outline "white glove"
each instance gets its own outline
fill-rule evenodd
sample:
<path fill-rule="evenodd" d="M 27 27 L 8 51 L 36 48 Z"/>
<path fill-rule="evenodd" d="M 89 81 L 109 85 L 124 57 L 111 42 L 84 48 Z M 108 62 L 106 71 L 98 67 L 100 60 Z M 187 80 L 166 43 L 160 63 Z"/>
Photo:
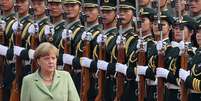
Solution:
<path fill-rule="evenodd" d="M 13 31 L 16 32 L 17 32 L 18 28 L 18 26 L 21 30 L 23 26 L 24 25 L 19 22 L 17 21 L 16 20 L 12 26 Z"/>
<path fill-rule="evenodd" d="M 84 67 L 90 68 L 90 66 L 92 61 L 93 60 L 86 57 L 81 57 L 80 60 L 81 66 Z"/>
<path fill-rule="evenodd" d="M 181 41 L 179 44 L 179 49 L 181 50 L 185 49 L 185 45 L 184 41 Z"/>
<path fill-rule="evenodd" d="M 160 67 L 156 69 L 156 77 L 162 77 L 167 79 L 169 72 L 168 70 Z"/>
<path fill-rule="evenodd" d="M 191 73 L 183 69 L 180 69 L 179 72 L 179 77 L 183 80 L 185 81 L 186 79 L 190 74 Z"/>
<path fill-rule="evenodd" d="M 157 44 L 156 48 L 157 46 L 157 50 L 161 50 L 163 47 L 163 41 L 158 41 Z"/>
<path fill-rule="evenodd" d="M 35 50 L 31 49 L 29 49 L 28 54 L 30 59 L 34 59 L 34 56 Z"/>
<path fill-rule="evenodd" d="M 126 73 L 128 66 L 125 64 L 117 63 L 116 66 L 116 70 L 114 71 L 122 73 L 125 75 L 126 75 Z"/>
<path fill-rule="evenodd" d="M 3 20 L 0 21 L 0 26 L 3 30 L 4 31 L 6 26 L 6 22 Z"/>
<path fill-rule="evenodd" d="M 65 64 L 72 65 L 74 57 L 73 55 L 67 54 L 63 54 L 63 63 Z"/>
<path fill-rule="evenodd" d="M 5 56 L 6 56 L 8 49 L 8 47 L 0 44 L 0 55 Z"/>
<path fill-rule="evenodd" d="M 18 46 L 14 46 L 14 55 L 20 56 L 20 55 L 23 49 L 24 51 L 25 49 L 25 48 Z"/>
<path fill-rule="evenodd" d="M 107 36 L 103 34 L 99 34 L 97 38 L 97 43 L 107 42 L 106 41 Z"/>
<path fill-rule="evenodd" d="M 44 32 L 46 36 L 50 34 L 53 35 L 54 35 L 54 26 L 52 25 L 45 25 L 45 31 Z"/>
<path fill-rule="evenodd" d="M 101 60 L 98 60 L 97 64 L 97 68 L 102 70 L 106 71 L 109 63 L 105 61 Z"/>
<path fill-rule="evenodd" d="M 91 41 L 93 36 L 92 37 L 92 33 L 84 31 L 82 34 L 81 38 L 82 40 L 86 40 Z"/>
<path fill-rule="evenodd" d="M 64 29 L 62 33 L 62 39 L 66 39 L 67 38 L 71 39 L 72 31 L 70 30 Z"/>
<path fill-rule="evenodd" d="M 140 49 L 141 44 L 143 44 L 143 47 L 146 52 L 147 48 L 147 42 L 143 42 L 141 41 L 143 40 L 139 39 L 138 38 L 137 49 Z"/>
<path fill-rule="evenodd" d="M 118 35 L 116 42 L 116 44 L 120 44 L 121 42 L 125 43 L 126 39 L 126 38 L 120 35 Z"/>
<path fill-rule="evenodd" d="M 138 75 L 142 75 L 145 76 L 147 68 L 149 67 L 147 66 L 137 66 L 137 73 Z"/>
<path fill-rule="evenodd" d="M 34 23 L 33 25 L 32 23 L 28 29 L 28 33 L 30 33 L 32 35 L 38 32 L 39 30 L 39 28 L 38 23 Z"/>

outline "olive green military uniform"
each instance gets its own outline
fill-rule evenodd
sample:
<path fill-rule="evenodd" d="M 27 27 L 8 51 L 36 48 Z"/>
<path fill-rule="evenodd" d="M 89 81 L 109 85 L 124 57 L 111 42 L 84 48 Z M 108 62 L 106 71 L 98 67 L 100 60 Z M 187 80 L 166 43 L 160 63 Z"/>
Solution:
<path fill-rule="evenodd" d="M 13 70 L 14 66 L 13 57 L 14 53 L 13 52 L 13 48 L 11 48 L 12 43 L 11 39 L 13 38 L 11 38 L 13 33 L 12 26 L 14 24 L 15 20 L 15 15 L 16 14 L 12 13 L 11 14 L 7 16 L 3 16 L 3 18 L 2 18 L 6 23 L 5 31 L 4 32 L 5 40 L 4 44 L 5 43 L 4 45 L 9 47 L 8 52 L 7 50 L 6 60 L 7 62 L 3 65 L 5 66 L 4 69 L 4 86 L 3 90 L 4 90 L 3 96 L 3 100 L 6 101 L 8 101 L 10 97 L 10 91 L 12 83 L 13 79 L 14 81 L 15 75 Z"/>
<path fill-rule="evenodd" d="M 78 19 L 72 22 L 66 22 L 65 29 L 68 31 L 72 32 L 71 34 L 71 38 L 70 42 L 71 44 L 71 48 L 70 46 L 71 50 L 70 53 L 67 53 L 75 56 L 75 58 L 73 60 L 72 66 L 73 68 L 74 73 L 71 74 L 73 80 L 75 84 L 77 91 L 80 92 L 81 78 L 81 66 L 79 61 L 79 57 L 80 57 L 77 53 L 76 55 L 77 48 L 81 39 L 82 33 L 83 33 L 85 29 L 84 30 L 84 26 L 82 26 L 80 19 Z M 63 57 L 64 49 L 64 44 L 66 44 L 64 40 L 65 39 L 61 39 L 59 46 L 60 52 L 59 60 L 57 61 L 61 62 L 58 64 L 63 64 L 62 57 Z M 63 5 L 68 4 L 73 4 L 77 3 L 80 4 L 82 3 L 78 0 L 64 0 L 62 1 Z"/>
<path fill-rule="evenodd" d="M 178 101 L 180 100 L 179 85 L 179 70 L 181 67 L 181 58 L 180 54 L 181 50 L 180 51 L 179 46 L 175 46 L 171 44 L 171 46 L 168 46 L 165 52 L 166 55 L 165 56 L 166 65 L 165 63 L 166 70 L 167 69 L 171 72 L 168 74 L 167 81 L 167 87 L 166 96 L 166 100 Z M 194 28 L 192 27 L 196 24 L 195 23 L 192 18 L 191 18 L 187 16 L 183 16 L 183 18 L 182 22 L 184 26 L 186 26 L 191 32 Z M 189 45 L 188 47 L 189 59 L 189 61 L 194 54 L 192 50 L 192 46 L 191 44 L 187 44 Z M 177 22 L 175 22 L 173 26 L 177 26 Z M 173 40 L 171 43 L 174 42 Z"/>

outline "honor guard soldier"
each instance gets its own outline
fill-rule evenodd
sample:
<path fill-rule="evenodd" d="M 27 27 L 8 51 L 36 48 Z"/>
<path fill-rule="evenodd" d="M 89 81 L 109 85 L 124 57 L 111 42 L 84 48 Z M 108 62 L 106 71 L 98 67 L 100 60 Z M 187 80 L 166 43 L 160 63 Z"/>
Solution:
<path fill-rule="evenodd" d="M 15 48 L 14 51 L 15 55 L 20 56 L 22 60 L 25 60 L 30 61 L 28 60 L 33 59 L 34 49 L 31 49 L 32 44 L 33 42 L 32 38 L 35 36 L 37 36 L 37 38 L 33 41 L 36 42 L 36 46 L 37 46 L 42 42 L 44 42 L 48 40 L 47 38 L 48 34 L 48 30 L 47 30 L 46 26 L 49 25 L 49 21 L 47 16 L 46 15 L 46 7 L 45 2 L 44 0 L 40 1 L 42 0 L 32 0 L 30 3 L 31 7 L 32 7 L 30 11 L 31 11 L 33 19 L 33 24 L 30 25 L 28 29 L 28 33 L 30 33 L 27 40 L 27 45 L 26 43 L 27 48 L 22 47 L 18 46 L 13 47 Z M 30 62 L 29 65 L 30 67 Z"/>
<path fill-rule="evenodd" d="M 82 68 L 89 68 L 89 75 L 90 81 L 85 81 L 88 82 L 89 82 L 90 86 L 87 97 L 89 101 L 94 101 L 97 94 L 98 89 L 97 86 L 97 77 L 96 79 L 95 75 L 97 68 L 96 66 L 91 66 L 90 68 L 90 63 L 88 63 L 88 58 L 92 59 L 96 61 L 97 61 L 98 58 L 97 55 L 93 55 L 94 51 L 96 52 L 95 47 L 98 43 L 97 42 L 97 38 L 99 34 L 100 34 L 102 29 L 100 24 L 99 23 L 99 8 L 98 1 L 96 0 L 84 0 L 83 8 L 83 12 L 85 16 L 86 17 L 84 22 L 85 32 L 83 32 L 82 36 L 82 40 L 79 42 L 78 47 L 76 54 L 83 56 L 80 61 Z M 85 40 L 89 41 L 89 56 L 87 57 L 83 55 L 86 54 L 86 53 L 83 48 L 86 47 L 84 43 Z M 88 37 L 90 39 L 84 39 Z"/>
<path fill-rule="evenodd" d="M 177 18 L 173 25 L 173 31 L 171 43 L 167 48 L 165 52 L 165 58 L 166 64 L 165 68 L 157 68 L 157 76 L 165 78 L 167 82 L 166 84 L 167 88 L 166 93 L 166 100 L 180 101 L 180 91 L 179 87 L 180 85 L 179 74 L 178 72 L 181 67 L 181 56 L 183 49 L 184 51 L 185 46 L 186 45 L 188 54 L 189 54 L 188 60 L 191 60 L 192 56 L 194 55 L 192 45 L 186 43 L 185 45 L 184 40 L 185 41 L 188 41 L 186 40 L 188 36 L 185 35 L 193 34 L 192 33 L 194 28 L 196 27 L 192 27 L 196 24 L 194 20 L 191 18 L 187 16 L 184 16 L 182 20 L 182 21 L 179 22 L 179 21 Z M 186 62 L 188 62 L 187 60 Z"/>
<path fill-rule="evenodd" d="M 129 98 L 129 100 L 136 100 L 136 97 L 135 92 L 137 89 L 137 82 L 135 82 L 135 74 L 133 74 L 134 72 L 134 67 L 136 67 L 136 58 L 137 42 L 138 38 L 136 34 L 134 32 L 134 26 L 133 28 L 132 23 L 134 12 L 134 1 L 130 0 L 126 0 L 122 1 L 120 0 L 120 2 L 117 7 L 119 6 L 119 19 L 118 19 L 120 23 L 118 26 L 120 25 L 119 30 L 115 36 L 111 36 L 110 42 L 110 44 L 114 44 L 111 48 L 111 55 L 110 62 L 109 64 L 104 61 L 98 61 L 98 69 L 99 68 L 107 68 L 107 75 L 113 75 L 114 77 L 115 72 L 117 72 L 127 76 L 131 79 L 127 80 L 120 81 L 120 82 L 124 82 L 123 85 L 119 85 L 117 86 L 113 85 L 110 87 L 116 88 L 116 89 L 116 90 L 111 92 L 110 95 L 112 94 L 113 95 L 109 98 L 113 98 L 109 100 L 114 100 L 114 98 L 117 100 L 127 101 L 128 99 L 126 98 Z M 121 55 L 124 56 L 120 58 L 118 54 L 121 54 L 121 52 L 118 53 L 119 49 L 119 41 L 120 43 L 122 42 L 124 46 L 124 47 L 122 50 L 126 51 L 124 52 L 126 53 Z M 117 63 L 121 58 L 126 59 L 121 63 Z M 119 92 L 118 89 L 124 89 L 123 92 Z M 119 79 L 120 78 L 116 77 L 116 82 L 118 78 Z M 115 96 L 114 92 L 115 94 L 116 92 L 116 98 Z M 99 64 L 102 64 L 101 67 Z M 117 88 L 115 87 L 119 87 L 121 88 Z M 107 48 L 109 46 L 108 44 Z M 122 94 L 117 94 L 120 93 Z"/>
<path fill-rule="evenodd" d="M 146 61 L 147 61 L 145 66 L 141 66 L 137 68 L 138 75 L 144 75 L 147 79 L 147 94 L 146 100 L 149 101 L 155 101 L 156 99 L 156 93 L 155 70 L 157 66 L 157 56 L 158 54 L 156 46 L 157 45 L 157 41 L 159 41 L 159 39 L 154 39 L 154 34 L 152 32 L 152 25 L 154 21 L 154 15 L 156 14 L 154 10 L 150 8 L 141 8 L 140 12 L 140 16 L 142 20 L 142 24 L 143 28 L 142 29 L 142 33 L 144 41 L 146 54 Z M 138 46 L 139 48 L 139 45 Z"/>
<path fill-rule="evenodd" d="M 191 16 L 198 22 L 196 23 L 201 23 L 201 5 L 200 7 L 201 3 L 201 0 L 190 0 L 190 8 Z"/>
<path fill-rule="evenodd" d="M 99 4 L 101 7 L 99 9 L 101 13 L 100 18 L 99 24 L 101 24 L 103 28 L 103 29 L 99 35 L 98 36 L 96 41 L 97 43 L 93 51 L 93 60 L 86 58 L 81 58 L 81 61 L 86 61 L 81 64 L 84 65 L 93 69 L 93 68 L 97 69 L 97 68 L 106 71 L 107 69 L 107 64 L 109 64 L 104 61 L 105 60 L 108 62 L 110 62 L 112 48 L 115 44 L 116 43 L 115 40 L 111 41 L 112 38 L 117 34 L 116 21 L 116 11 L 115 7 L 116 5 L 116 1 L 114 0 L 100 0 L 99 3 Z M 103 93 L 102 99 L 106 101 L 111 101 L 114 97 L 114 88 L 113 86 L 115 82 L 113 77 L 107 76 L 105 81 L 104 79 L 103 82 L 103 89 L 102 87 Z M 106 56 L 101 58 L 103 58 L 104 59 L 103 60 L 99 60 L 97 61 L 97 57 L 98 59 L 100 58 L 99 53 L 100 49 L 99 48 L 100 42 L 104 41 L 102 42 L 104 42 L 106 50 L 104 50 L 105 52 L 103 56 Z M 105 63 L 105 67 L 100 64 L 102 63 L 98 63 L 98 61 L 100 61 L 104 63 Z M 98 69 L 97 73 L 100 71 Z M 99 76 L 98 78 L 100 78 Z M 98 86 L 100 86 L 99 84 Z"/>
<path fill-rule="evenodd" d="M 193 63 L 188 67 L 190 71 L 190 72 L 186 70 L 182 69 L 179 70 L 179 76 L 181 79 L 185 81 L 185 86 L 190 89 L 189 100 L 190 101 L 197 101 L 201 100 L 200 80 L 200 59 L 199 59 L 201 54 L 200 53 L 200 48 L 201 44 L 200 40 L 201 36 L 200 37 L 201 33 L 201 23 L 199 24 L 198 25 L 198 26 L 196 30 L 196 42 L 198 46 L 194 56 L 193 56 L 191 61 L 189 62 Z"/>
<path fill-rule="evenodd" d="M 13 68 L 14 70 L 14 62 L 12 62 L 13 58 L 13 48 L 9 48 L 11 47 L 11 37 L 13 33 L 12 26 L 15 21 L 14 6 L 14 2 L 11 0 L 1 0 L 1 6 L 2 14 L 3 18 L 2 19 L 4 22 L 4 27 L 5 25 L 4 31 L 4 35 L 5 41 L 4 39 L 4 44 L 1 44 L 0 47 L 1 52 L 0 52 L 2 56 L 5 56 L 6 60 L 6 61 L 4 65 L 3 84 L 4 85 L 3 88 L 3 101 L 9 101 L 11 91 L 9 90 L 11 90 L 11 86 L 12 82 L 13 81 L 15 76 L 14 75 Z"/>
<path fill-rule="evenodd" d="M 64 16 L 62 5 L 62 1 L 60 0 L 48 0 L 48 8 L 50 16 L 50 21 L 53 25 L 54 29 L 54 33 L 52 37 L 53 37 L 53 43 L 58 49 L 59 47 L 59 45 L 62 38 L 62 33 L 65 27 L 65 20 L 63 20 L 63 14 Z"/>
<path fill-rule="evenodd" d="M 65 28 L 62 33 L 62 40 L 60 41 L 60 45 L 59 47 L 61 51 L 60 52 L 61 56 L 60 56 L 61 58 L 60 62 L 64 64 L 72 65 L 73 72 L 71 75 L 75 84 L 77 91 L 80 92 L 81 78 L 81 66 L 79 60 L 80 62 L 80 55 L 78 54 L 76 54 L 76 52 L 78 49 L 78 43 L 80 42 L 82 35 L 82 34 L 84 31 L 84 26 L 81 25 L 80 17 L 81 7 L 81 1 L 77 0 L 64 0 L 62 1 L 63 5 L 63 9 L 64 9 L 66 23 Z M 70 39 L 70 50 L 68 54 L 63 54 L 64 52 L 65 47 L 64 47 L 66 43 L 65 41 L 67 38 Z"/>

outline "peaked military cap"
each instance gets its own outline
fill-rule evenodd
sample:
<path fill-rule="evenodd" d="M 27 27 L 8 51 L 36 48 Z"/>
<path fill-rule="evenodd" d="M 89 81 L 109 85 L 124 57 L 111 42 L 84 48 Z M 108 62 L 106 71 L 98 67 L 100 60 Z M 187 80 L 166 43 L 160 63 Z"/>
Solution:
<path fill-rule="evenodd" d="M 183 25 L 188 27 L 190 30 L 194 30 L 196 27 L 196 21 L 191 17 L 186 15 L 182 17 L 182 21 L 180 22 L 178 18 L 177 17 L 174 24 L 175 26 L 178 25 L 180 23 L 184 24 Z"/>
<path fill-rule="evenodd" d="M 54 2 L 59 3 L 63 2 L 60 0 L 50 0 L 46 1 L 49 3 Z"/>
<path fill-rule="evenodd" d="M 116 8 L 115 9 L 116 4 L 116 0 L 101 0 L 100 5 L 101 5 L 101 9 L 104 10 L 115 10 Z"/>
<path fill-rule="evenodd" d="M 84 7 L 98 7 L 98 1 L 96 0 L 84 0 Z"/>
<path fill-rule="evenodd" d="M 119 0 L 120 2 L 120 8 L 128 8 L 135 9 L 135 0 Z"/>
<path fill-rule="evenodd" d="M 81 1 L 79 0 L 62 0 L 63 5 L 64 4 L 68 4 L 77 3 L 81 4 Z"/>
<path fill-rule="evenodd" d="M 174 25 L 173 24 L 175 21 L 173 17 L 174 16 L 170 16 L 172 15 L 167 11 L 161 11 L 160 18 L 162 20 L 166 20 L 170 25 Z M 158 15 L 155 15 L 154 18 L 154 20 L 157 20 L 158 19 Z"/>
<path fill-rule="evenodd" d="M 147 17 L 151 20 L 154 20 L 154 15 L 156 15 L 156 12 L 151 8 L 146 8 L 148 7 L 144 8 L 141 8 L 140 11 L 140 16 L 143 17 Z"/>

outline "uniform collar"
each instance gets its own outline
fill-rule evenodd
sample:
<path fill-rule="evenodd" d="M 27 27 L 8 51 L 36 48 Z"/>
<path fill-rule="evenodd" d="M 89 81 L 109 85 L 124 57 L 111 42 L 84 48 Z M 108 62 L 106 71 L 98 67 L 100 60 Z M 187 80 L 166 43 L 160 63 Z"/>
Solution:
<path fill-rule="evenodd" d="M 89 25 L 86 29 L 86 31 L 89 31 L 100 24 L 97 23 L 95 24 L 94 24 L 90 26 Z"/>
<path fill-rule="evenodd" d="M 72 27 L 70 26 L 72 26 L 76 23 L 80 22 L 80 20 L 78 19 L 72 22 L 67 24 L 66 27 L 68 29 Z"/>
<path fill-rule="evenodd" d="M 103 30 L 103 34 L 105 35 L 110 31 L 118 28 L 116 27 L 112 27 L 106 30 Z"/>
<path fill-rule="evenodd" d="M 23 23 L 29 19 L 30 15 L 28 13 L 27 15 L 20 18 L 20 22 Z"/>
<path fill-rule="evenodd" d="M 49 19 L 47 18 L 49 17 L 45 16 L 42 18 L 37 20 L 36 23 L 40 23 L 39 24 L 45 20 Z"/>
<path fill-rule="evenodd" d="M 53 82 L 50 91 L 45 84 L 44 84 L 42 79 L 39 73 L 39 70 L 37 70 L 34 74 L 34 82 L 39 89 L 52 98 L 53 98 L 53 94 L 52 96 L 51 91 L 55 89 L 56 86 L 57 88 L 57 86 L 61 80 L 60 77 L 61 79 L 60 73 L 59 75 L 57 70 L 55 70 L 55 71 L 53 79 Z"/>

